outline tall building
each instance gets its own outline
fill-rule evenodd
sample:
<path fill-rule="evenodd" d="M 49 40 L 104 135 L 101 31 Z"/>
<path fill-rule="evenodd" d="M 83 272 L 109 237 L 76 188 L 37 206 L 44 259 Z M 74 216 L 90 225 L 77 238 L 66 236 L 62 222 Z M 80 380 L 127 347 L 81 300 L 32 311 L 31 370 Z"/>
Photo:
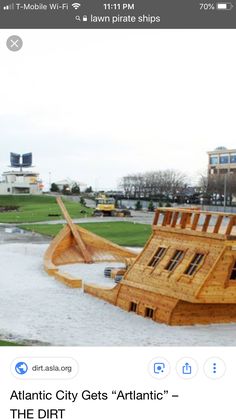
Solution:
<path fill-rule="evenodd" d="M 236 149 L 228 149 L 225 147 L 218 147 L 214 150 L 208 152 L 209 159 L 208 164 L 208 176 L 210 177 L 215 175 L 234 174 L 236 175 Z"/>
<path fill-rule="evenodd" d="M 208 193 L 212 195 L 212 199 L 217 203 L 223 204 L 223 200 L 227 205 L 231 205 L 235 201 L 236 197 L 236 149 L 228 149 L 224 147 L 218 147 L 214 150 L 208 152 L 209 159 L 208 164 L 208 170 L 207 189 Z"/>

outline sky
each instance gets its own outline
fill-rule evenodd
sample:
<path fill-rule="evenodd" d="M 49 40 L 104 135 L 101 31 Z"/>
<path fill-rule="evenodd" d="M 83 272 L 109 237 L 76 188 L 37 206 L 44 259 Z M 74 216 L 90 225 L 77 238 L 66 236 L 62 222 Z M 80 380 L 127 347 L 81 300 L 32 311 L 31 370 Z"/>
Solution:
<path fill-rule="evenodd" d="M 7 169 L 10 151 L 21 153 L 32 151 L 35 168 L 40 174 L 46 187 L 50 179 L 54 182 L 68 177 L 99 189 L 116 189 L 123 175 L 154 170 L 174 169 L 186 173 L 194 183 L 207 166 L 207 152 L 219 146 L 236 147 L 235 113 L 236 83 L 236 59 L 235 50 L 236 32 L 232 30 L 18 30 L 14 32 L 22 37 L 25 46 L 18 52 L 10 52 L 5 45 L 6 39 L 13 33 L 8 30 L 1 31 L 0 44 L 0 173 Z"/>

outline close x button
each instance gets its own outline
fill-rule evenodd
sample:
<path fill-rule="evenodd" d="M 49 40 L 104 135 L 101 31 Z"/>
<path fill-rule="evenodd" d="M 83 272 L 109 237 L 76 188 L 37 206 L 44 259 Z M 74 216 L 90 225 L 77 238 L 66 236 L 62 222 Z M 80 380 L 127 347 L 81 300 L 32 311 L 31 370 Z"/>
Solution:
<path fill-rule="evenodd" d="M 14 52 L 18 51 L 22 48 L 23 44 L 22 38 L 17 35 L 13 35 L 8 38 L 6 43 L 7 47 L 9 50 Z"/>

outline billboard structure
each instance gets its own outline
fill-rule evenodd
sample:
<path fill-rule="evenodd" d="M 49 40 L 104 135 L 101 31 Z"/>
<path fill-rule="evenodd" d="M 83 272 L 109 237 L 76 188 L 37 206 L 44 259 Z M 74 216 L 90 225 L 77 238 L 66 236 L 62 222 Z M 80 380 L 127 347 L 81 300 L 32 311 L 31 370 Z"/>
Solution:
<path fill-rule="evenodd" d="M 10 161 L 11 167 L 14 167 L 19 168 L 22 170 L 23 167 L 31 167 L 32 165 L 32 153 L 26 153 L 21 155 L 16 153 L 11 152 L 10 155 Z"/>

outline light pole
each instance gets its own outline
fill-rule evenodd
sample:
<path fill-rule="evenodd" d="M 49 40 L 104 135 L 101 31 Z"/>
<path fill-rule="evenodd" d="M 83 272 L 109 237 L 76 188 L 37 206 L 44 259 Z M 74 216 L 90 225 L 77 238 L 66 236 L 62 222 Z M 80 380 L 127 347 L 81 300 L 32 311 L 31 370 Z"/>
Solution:
<path fill-rule="evenodd" d="M 226 179 L 227 174 L 225 172 L 224 177 L 224 213 L 226 210 L 226 200 L 227 186 L 227 177 Z"/>
<path fill-rule="evenodd" d="M 51 189 L 51 172 L 49 172 L 49 192 Z"/>
<path fill-rule="evenodd" d="M 232 178 L 233 177 L 229 176 L 233 174 L 229 172 L 224 174 L 224 213 L 226 210 L 227 200 L 227 198 L 228 188 L 231 195 L 231 188 L 232 190 L 231 186 Z"/>

